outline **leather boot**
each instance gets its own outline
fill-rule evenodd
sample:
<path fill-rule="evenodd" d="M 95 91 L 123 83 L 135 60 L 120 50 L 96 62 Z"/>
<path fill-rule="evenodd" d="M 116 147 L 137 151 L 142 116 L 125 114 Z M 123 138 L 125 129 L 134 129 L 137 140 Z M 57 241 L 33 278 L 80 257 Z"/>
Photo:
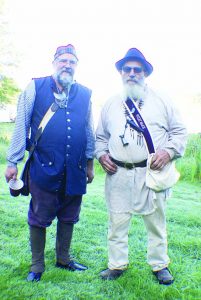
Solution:
<path fill-rule="evenodd" d="M 120 277 L 126 270 L 124 269 L 114 269 L 112 270 L 108 268 L 109 269 L 106 269 L 100 272 L 101 279 L 106 280 L 114 280 Z"/>
<path fill-rule="evenodd" d="M 57 224 L 56 246 L 56 257 L 57 263 L 64 265 L 65 265 L 70 262 L 70 258 L 69 251 L 71 243 L 73 231 L 74 224 L 69 223 L 65 223 L 58 221 Z"/>
<path fill-rule="evenodd" d="M 32 259 L 31 272 L 37 273 L 41 273 L 44 272 L 45 268 L 44 254 L 46 237 L 46 228 L 31 226 L 30 227 L 30 242 L 32 255 Z"/>
<path fill-rule="evenodd" d="M 158 271 L 153 272 L 157 279 L 159 283 L 159 284 L 168 285 L 172 284 L 174 281 L 174 279 L 170 272 L 168 268 L 167 267 L 163 269 Z"/>
<path fill-rule="evenodd" d="M 70 259 L 70 255 L 69 253 L 72 237 L 74 224 L 67 223 L 63 223 L 59 221 L 58 220 L 57 227 L 56 248 L 56 257 L 57 259 L 55 267 L 63 269 L 70 271 L 84 271 L 88 269 L 88 267 L 81 264 Z"/>

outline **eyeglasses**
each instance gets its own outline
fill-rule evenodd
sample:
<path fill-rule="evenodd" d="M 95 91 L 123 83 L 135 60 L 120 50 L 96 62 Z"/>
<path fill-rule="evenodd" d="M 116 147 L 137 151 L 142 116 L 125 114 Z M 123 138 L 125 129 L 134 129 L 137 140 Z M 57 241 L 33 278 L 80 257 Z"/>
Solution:
<path fill-rule="evenodd" d="M 143 68 L 141 67 L 135 67 L 123 66 L 122 69 L 122 71 L 126 73 L 130 73 L 132 69 L 134 72 L 134 73 L 138 74 L 142 72 L 143 70 Z"/>
<path fill-rule="evenodd" d="M 56 60 L 58 63 L 65 64 L 69 63 L 69 65 L 74 65 L 78 62 L 74 60 L 62 59 L 58 59 Z"/>

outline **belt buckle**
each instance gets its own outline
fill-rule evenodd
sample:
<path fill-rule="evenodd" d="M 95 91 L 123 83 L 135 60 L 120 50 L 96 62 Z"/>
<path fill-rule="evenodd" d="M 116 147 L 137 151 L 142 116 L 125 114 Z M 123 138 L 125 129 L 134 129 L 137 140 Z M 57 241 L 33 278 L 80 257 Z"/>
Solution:
<path fill-rule="evenodd" d="M 130 170 L 134 168 L 134 164 L 130 163 L 124 163 L 124 166 L 125 168 Z"/>

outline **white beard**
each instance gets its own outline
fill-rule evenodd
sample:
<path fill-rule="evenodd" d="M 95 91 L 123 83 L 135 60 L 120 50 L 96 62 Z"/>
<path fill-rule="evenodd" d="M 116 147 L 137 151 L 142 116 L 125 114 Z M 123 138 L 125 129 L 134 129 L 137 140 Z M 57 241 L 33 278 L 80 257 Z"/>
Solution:
<path fill-rule="evenodd" d="M 134 85 L 124 84 L 124 89 L 123 89 L 125 97 L 126 98 L 130 97 L 129 98 L 137 100 L 144 99 L 146 91 L 145 93 L 145 85 L 141 85 L 137 84 Z"/>

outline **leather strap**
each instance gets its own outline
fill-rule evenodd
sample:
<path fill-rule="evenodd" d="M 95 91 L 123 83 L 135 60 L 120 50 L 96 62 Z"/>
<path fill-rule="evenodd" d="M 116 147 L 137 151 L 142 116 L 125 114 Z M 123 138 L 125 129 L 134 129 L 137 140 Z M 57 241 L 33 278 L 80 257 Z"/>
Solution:
<path fill-rule="evenodd" d="M 29 153 L 29 157 L 31 157 L 32 153 L 33 153 L 39 139 L 46 126 L 50 120 L 53 116 L 56 111 L 58 110 L 59 106 L 55 107 L 55 103 L 52 103 L 51 105 L 44 116 L 40 123 L 38 127 L 38 129 L 35 136 L 34 142 L 30 148 Z"/>
<path fill-rule="evenodd" d="M 139 167 L 146 167 L 147 165 L 147 160 L 141 161 L 143 162 L 135 163 L 130 163 L 119 161 L 111 157 L 111 159 L 116 165 L 127 169 L 131 169 Z"/>
<path fill-rule="evenodd" d="M 146 142 L 148 151 L 151 155 L 151 153 L 155 153 L 155 151 L 152 139 L 148 129 L 142 117 L 134 103 L 130 98 L 126 98 L 128 99 L 124 102 L 124 104 L 132 120 L 137 123 L 139 127 L 142 131 L 142 133 Z"/>

